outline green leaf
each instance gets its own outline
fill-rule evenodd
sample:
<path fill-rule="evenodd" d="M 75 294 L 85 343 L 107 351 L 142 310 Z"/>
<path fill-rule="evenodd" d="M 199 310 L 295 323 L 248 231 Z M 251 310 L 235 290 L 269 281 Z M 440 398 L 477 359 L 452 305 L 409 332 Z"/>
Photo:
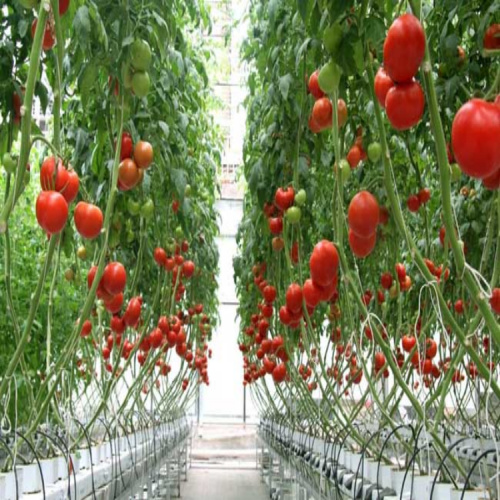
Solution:
<path fill-rule="evenodd" d="M 73 26 L 79 42 L 82 47 L 87 47 L 90 37 L 91 29 L 91 25 L 89 13 L 89 10 L 87 6 L 81 6 L 77 11 L 73 22 Z"/>
<path fill-rule="evenodd" d="M 307 0 L 297 0 L 299 13 L 304 21 L 305 22 L 306 22 L 308 11 L 309 1 Z"/>
<path fill-rule="evenodd" d="M 163 132 L 165 136 L 165 139 L 169 139 L 168 138 L 170 134 L 170 130 L 167 124 L 163 121 L 159 121 L 158 124 L 158 125 Z"/>
<path fill-rule="evenodd" d="M 279 88 L 281 93 L 283 97 L 283 99 L 287 100 L 290 87 L 291 83 L 293 82 L 293 78 L 291 74 L 288 74 L 281 77 L 280 76 L 279 83 Z"/>

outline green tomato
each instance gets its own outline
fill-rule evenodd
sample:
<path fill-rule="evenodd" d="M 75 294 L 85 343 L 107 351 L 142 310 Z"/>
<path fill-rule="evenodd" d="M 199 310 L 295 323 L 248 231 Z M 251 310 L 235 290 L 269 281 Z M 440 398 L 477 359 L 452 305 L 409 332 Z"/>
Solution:
<path fill-rule="evenodd" d="M 341 160 L 339 164 L 341 173 L 341 175 L 343 182 L 345 182 L 350 178 L 351 174 L 351 169 L 349 164 L 347 160 L 343 159 L 344 160 Z"/>
<path fill-rule="evenodd" d="M 82 260 L 85 260 L 87 256 L 87 251 L 86 247 L 82 245 L 78 248 L 77 253 L 78 258 Z"/>
<path fill-rule="evenodd" d="M 185 188 L 184 196 L 189 198 L 192 192 L 192 188 L 191 185 L 187 184 Z"/>
<path fill-rule="evenodd" d="M 330 61 L 322 67 L 318 77 L 318 83 L 321 90 L 326 94 L 330 94 L 337 90 L 338 88 L 342 71 L 340 67 L 334 62 Z"/>
<path fill-rule="evenodd" d="M 68 282 L 72 282 L 73 281 L 75 276 L 74 272 L 71 268 L 67 268 L 64 274 L 65 278 Z"/>
<path fill-rule="evenodd" d="M 181 226 L 177 226 L 177 228 L 175 230 L 175 235 L 176 239 L 182 239 L 184 235 L 183 231 Z"/>
<path fill-rule="evenodd" d="M 135 234 L 134 232 L 130 230 L 131 231 L 127 231 L 126 235 L 126 239 L 127 243 L 132 243 L 135 239 Z"/>
<path fill-rule="evenodd" d="M 378 162 L 381 157 L 382 151 L 381 145 L 377 142 L 372 142 L 374 143 L 369 144 L 367 151 L 368 158 L 374 163 Z"/>
<path fill-rule="evenodd" d="M 292 224 L 296 224 L 300 222 L 301 216 L 301 210 L 299 207 L 293 206 L 286 211 L 286 217 L 288 221 Z"/>
<path fill-rule="evenodd" d="M 12 157 L 9 153 L 5 153 L 2 158 L 2 162 L 7 173 L 12 173 L 16 170 L 17 163 Z"/>
<path fill-rule="evenodd" d="M 343 34 L 341 25 L 338 22 L 326 28 L 323 34 L 323 42 L 326 49 L 332 56 L 336 54 L 340 46 L 342 39 Z"/>
<path fill-rule="evenodd" d="M 148 219 L 152 217 L 154 213 L 155 207 L 153 202 L 152 199 L 149 199 L 142 205 L 141 210 L 141 215 L 146 219 Z"/>
<path fill-rule="evenodd" d="M 141 209 L 139 202 L 136 201 L 130 198 L 128 201 L 127 206 L 128 210 L 131 215 L 135 216 L 139 214 Z"/>
<path fill-rule="evenodd" d="M 458 164 L 456 163 L 454 163 L 450 166 L 451 170 L 451 178 L 452 182 L 458 182 L 461 180 L 462 172 Z"/>
<path fill-rule="evenodd" d="M 135 40 L 131 46 L 130 52 L 131 58 L 131 63 L 135 70 L 140 71 L 144 71 L 148 70 L 151 62 L 152 56 L 151 50 L 149 44 L 145 40 L 141 40 L 137 39 L 139 40 Z"/>
<path fill-rule="evenodd" d="M 122 76 L 124 87 L 127 89 L 131 89 L 132 87 L 133 73 L 131 68 L 129 64 L 125 62 L 122 66 Z"/>
<path fill-rule="evenodd" d="M 300 189 L 295 196 L 295 204 L 298 206 L 304 206 L 307 200 L 307 195 L 305 190 L 304 189 Z"/>
<path fill-rule="evenodd" d="M 134 93 L 137 97 L 142 98 L 148 94 L 150 86 L 150 78 L 147 72 L 138 71 L 134 75 L 132 79 L 132 89 Z"/>

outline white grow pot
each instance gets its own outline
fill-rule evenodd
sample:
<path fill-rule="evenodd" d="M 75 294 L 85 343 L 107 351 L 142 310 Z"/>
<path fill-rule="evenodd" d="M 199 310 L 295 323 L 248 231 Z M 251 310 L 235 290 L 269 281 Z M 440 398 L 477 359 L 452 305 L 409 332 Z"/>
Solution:
<path fill-rule="evenodd" d="M 0 474 L 0 497 L 4 500 L 16 500 L 16 478 L 14 472 L 9 472 L 4 474 Z M 19 496 L 21 496 L 22 486 L 23 470 L 17 467 L 17 475 L 19 490 Z"/>
<path fill-rule="evenodd" d="M 57 478 L 61 480 L 67 479 L 68 475 L 68 465 L 66 461 L 66 457 L 59 456 L 56 460 L 57 460 Z"/>
<path fill-rule="evenodd" d="M 452 485 L 448 483 L 436 483 L 434 487 L 433 495 L 433 499 L 446 500 L 452 500 Z M 430 492 L 431 486 L 429 486 L 429 494 L 430 496 Z"/>
<path fill-rule="evenodd" d="M 23 466 L 19 466 L 17 470 L 22 472 L 23 477 L 22 488 L 21 492 L 27 494 L 31 493 L 40 492 L 42 489 L 42 480 L 39 468 L 36 462 L 35 463 Z"/>
<path fill-rule="evenodd" d="M 486 491 L 480 490 L 473 490 L 469 491 L 465 491 L 463 498 L 463 500 L 491 500 L 491 498 Z M 459 489 L 452 489 L 451 500 L 460 500 L 462 497 L 462 492 L 463 484 L 459 484 Z"/>

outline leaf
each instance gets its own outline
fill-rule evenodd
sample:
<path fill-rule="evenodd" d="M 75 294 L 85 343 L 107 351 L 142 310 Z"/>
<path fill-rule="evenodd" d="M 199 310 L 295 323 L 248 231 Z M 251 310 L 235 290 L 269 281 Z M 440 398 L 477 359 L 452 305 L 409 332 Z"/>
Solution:
<path fill-rule="evenodd" d="M 183 200 L 184 198 L 185 189 L 187 182 L 187 176 L 186 172 L 180 169 L 171 169 L 170 172 L 171 179 L 173 182 L 178 195 L 179 199 Z"/>
<path fill-rule="evenodd" d="M 81 6 L 77 11 L 73 22 L 73 26 L 79 42 L 82 47 L 87 47 L 90 37 L 91 29 L 91 25 L 89 13 L 89 10 L 87 6 Z"/>
<path fill-rule="evenodd" d="M 298 68 L 304 52 L 306 51 L 308 46 L 311 41 L 311 38 L 307 38 L 302 44 L 298 50 L 296 56 L 296 64 L 295 62 L 296 71 L 298 71 Z"/>
<path fill-rule="evenodd" d="M 48 91 L 41 81 L 36 82 L 35 91 L 35 95 L 39 98 L 41 107 L 43 111 L 43 113 L 45 113 L 48 105 Z"/>
<path fill-rule="evenodd" d="M 306 21 L 308 12 L 309 2 L 308 0 L 297 0 L 299 13 L 304 21 L 305 23 Z"/>
<path fill-rule="evenodd" d="M 163 132 L 165 136 L 165 139 L 169 139 L 168 138 L 170 134 L 170 130 L 168 126 L 165 122 L 159 120 L 158 125 Z"/>
<path fill-rule="evenodd" d="M 132 44 L 135 38 L 134 39 L 134 35 L 130 35 L 126 37 L 125 37 L 122 42 L 122 48 L 124 48 Z"/>
<path fill-rule="evenodd" d="M 282 95 L 285 100 L 287 100 L 290 87 L 291 83 L 293 82 L 293 78 L 291 74 L 288 74 L 281 77 L 280 76 L 279 83 L 279 88 Z"/>

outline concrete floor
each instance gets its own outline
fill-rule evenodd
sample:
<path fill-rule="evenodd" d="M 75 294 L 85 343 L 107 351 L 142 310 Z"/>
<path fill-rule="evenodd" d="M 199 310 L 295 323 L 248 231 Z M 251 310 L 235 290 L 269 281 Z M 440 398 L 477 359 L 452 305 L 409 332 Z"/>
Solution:
<path fill-rule="evenodd" d="M 188 471 L 188 482 L 181 485 L 181 498 L 184 500 L 264 500 L 269 498 L 269 493 L 265 484 L 260 481 L 260 474 L 258 470 L 248 470 L 200 469 L 193 468 Z"/>

